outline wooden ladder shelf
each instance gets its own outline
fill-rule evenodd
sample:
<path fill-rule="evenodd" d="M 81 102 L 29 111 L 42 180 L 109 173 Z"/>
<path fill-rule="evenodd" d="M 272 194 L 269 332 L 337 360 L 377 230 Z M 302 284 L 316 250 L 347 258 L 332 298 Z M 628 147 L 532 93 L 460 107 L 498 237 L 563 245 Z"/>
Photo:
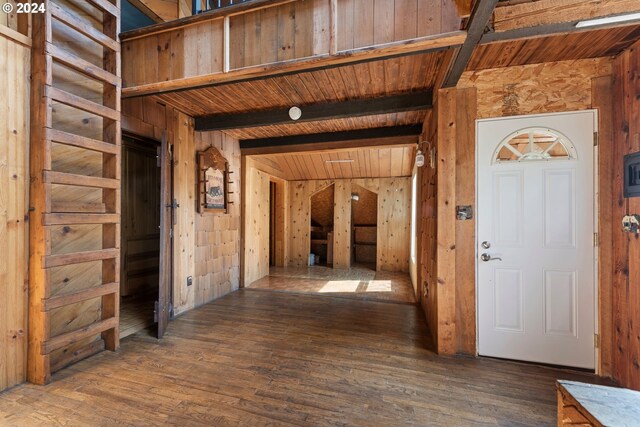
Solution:
<path fill-rule="evenodd" d="M 92 17 L 102 17 L 102 22 L 97 23 L 52 0 L 43 0 L 47 12 L 33 16 L 31 155 L 29 325 L 28 380 L 37 384 L 48 384 L 53 372 L 104 349 L 115 351 L 119 346 L 120 180 L 121 127 L 120 96 L 121 90 L 119 28 L 119 0 L 88 0 L 87 8 L 95 7 Z M 94 93 L 65 87 L 54 76 L 62 68 L 97 82 L 102 89 L 100 102 Z M 62 27 L 78 36 L 77 43 L 97 43 L 102 50 L 102 66 L 95 59 L 87 60 L 82 50 L 76 51 L 74 45 L 56 38 L 54 28 Z M 96 124 L 83 118 L 94 134 L 63 124 L 58 106 L 62 110 L 97 116 Z M 83 159 L 84 153 L 101 159 L 100 171 L 88 173 L 81 167 L 59 166 L 73 164 L 74 158 Z M 84 304 L 97 304 L 97 311 L 86 311 Z M 81 314 L 68 320 L 76 309 Z"/>

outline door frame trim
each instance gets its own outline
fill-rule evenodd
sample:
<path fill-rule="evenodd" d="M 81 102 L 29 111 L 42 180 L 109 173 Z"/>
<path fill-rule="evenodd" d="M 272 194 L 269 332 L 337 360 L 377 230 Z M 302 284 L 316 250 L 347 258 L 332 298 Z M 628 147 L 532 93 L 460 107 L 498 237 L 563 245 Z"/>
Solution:
<path fill-rule="evenodd" d="M 557 116 L 590 112 L 593 116 L 593 132 L 599 132 L 599 112 L 595 107 L 589 109 L 549 113 L 530 114 L 475 119 L 475 168 L 474 173 L 475 177 L 474 188 L 475 193 L 474 198 L 476 218 L 479 210 L 478 198 L 479 150 L 479 124 L 483 122 L 541 117 Z M 476 219 L 475 226 L 474 252 L 475 256 L 475 329 L 475 356 L 479 357 L 479 291 L 479 267 L 478 254 L 479 236 L 478 231 L 479 223 Z M 594 232 L 599 233 L 599 208 L 600 204 L 599 193 L 599 145 L 593 145 L 593 170 Z M 599 335 L 599 321 L 600 317 L 599 296 L 599 262 L 600 244 L 594 247 L 593 269 L 594 279 L 594 333 Z M 594 362 L 596 375 L 601 375 L 600 356 L 601 346 L 594 345 Z"/>

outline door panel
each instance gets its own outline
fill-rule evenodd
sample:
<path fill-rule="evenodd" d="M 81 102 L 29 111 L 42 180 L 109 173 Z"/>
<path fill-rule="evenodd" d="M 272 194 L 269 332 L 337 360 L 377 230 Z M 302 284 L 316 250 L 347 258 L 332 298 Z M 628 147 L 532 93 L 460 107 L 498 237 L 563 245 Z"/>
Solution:
<path fill-rule="evenodd" d="M 478 238 L 478 348 L 481 355 L 594 369 L 595 363 L 594 335 L 595 327 L 595 251 L 593 245 L 595 226 L 593 133 L 595 129 L 595 111 L 509 118 L 477 121 Z"/>
<path fill-rule="evenodd" d="M 494 175 L 495 190 L 495 211 L 494 221 L 495 243 L 505 247 L 521 246 L 523 226 L 523 217 L 522 174 L 516 171 L 505 173 L 499 173 Z"/>
<path fill-rule="evenodd" d="M 163 132 L 159 158 L 160 162 L 161 175 L 160 216 L 160 282 L 158 303 L 156 309 L 156 314 L 158 322 L 157 333 L 157 338 L 162 338 L 166 330 L 168 324 L 170 313 L 172 266 L 172 239 L 171 230 L 173 225 L 172 214 L 172 170 L 171 149 L 167 139 L 166 132 Z"/>
<path fill-rule="evenodd" d="M 566 272 L 558 271 L 545 271 L 544 291 L 545 295 L 545 333 L 576 337 L 576 315 L 577 310 L 576 291 L 576 276 L 575 271 Z"/>
<path fill-rule="evenodd" d="M 523 315 L 522 292 L 522 275 L 520 270 L 512 269 L 495 269 L 495 289 L 494 293 L 495 317 L 494 329 L 499 330 L 517 331 L 519 332 L 523 330 Z"/>
<path fill-rule="evenodd" d="M 575 196 L 576 192 L 575 183 L 575 170 L 547 170 L 543 172 L 545 185 L 544 192 L 544 202 L 545 210 L 544 225 L 545 247 L 550 248 L 575 248 Z"/>

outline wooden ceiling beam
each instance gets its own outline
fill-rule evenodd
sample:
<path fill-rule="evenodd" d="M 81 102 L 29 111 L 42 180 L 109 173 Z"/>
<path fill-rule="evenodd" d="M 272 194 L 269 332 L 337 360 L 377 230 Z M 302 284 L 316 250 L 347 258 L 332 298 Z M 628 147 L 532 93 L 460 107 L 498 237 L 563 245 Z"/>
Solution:
<path fill-rule="evenodd" d="M 541 25 L 530 27 L 519 28 L 500 32 L 492 31 L 485 33 L 481 39 L 480 44 L 487 44 L 508 41 L 512 41 L 535 38 L 553 36 L 565 35 L 575 33 L 584 32 L 629 26 L 637 26 L 640 21 L 630 21 L 621 23 L 579 28 L 575 25 L 582 20 L 575 20 L 575 21 Z"/>
<path fill-rule="evenodd" d="M 242 149 L 240 154 L 253 156 L 257 158 L 276 154 L 309 153 L 332 153 L 349 152 L 355 149 L 372 148 L 415 147 L 418 142 L 419 135 L 373 138 L 363 141 L 362 139 L 310 144 L 298 144 L 282 146 L 274 146 L 254 148 Z"/>
<path fill-rule="evenodd" d="M 483 36 L 499 0 L 477 0 L 473 9 L 468 26 L 467 37 L 465 41 L 455 57 L 449 70 L 443 82 L 443 87 L 455 87 L 466 68 L 476 48 Z"/>
<path fill-rule="evenodd" d="M 388 127 L 354 130 L 350 131 L 300 135 L 268 138 L 245 140 L 240 140 L 241 155 L 275 154 L 279 153 L 328 150 L 350 148 L 414 144 L 418 142 L 418 138 L 422 131 L 422 125 Z"/>
<path fill-rule="evenodd" d="M 536 1 L 497 7 L 495 11 L 493 24 L 495 32 L 504 32 L 532 27 L 536 27 L 566 23 L 575 23 L 579 21 L 618 15 L 640 12 L 640 2 L 636 0 L 539 0 Z"/>
<path fill-rule="evenodd" d="M 306 122 L 338 119 L 424 110 L 432 108 L 432 90 L 417 92 L 413 92 L 383 97 L 364 98 L 352 100 L 340 101 L 299 106 L 303 112 L 300 119 L 294 120 L 289 117 L 289 107 L 258 111 L 249 111 L 240 113 L 224 114 L 219 114 L 195 117 L 195 131 L 207 131 L 237 129 L 299 123 Z"/>

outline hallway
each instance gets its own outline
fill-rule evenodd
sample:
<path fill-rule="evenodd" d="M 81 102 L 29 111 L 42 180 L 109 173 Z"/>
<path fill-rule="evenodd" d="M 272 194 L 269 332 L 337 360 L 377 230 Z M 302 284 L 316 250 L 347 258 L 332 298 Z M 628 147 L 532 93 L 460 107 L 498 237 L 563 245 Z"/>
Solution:
<path fill-rule="evenodd" d="M 49 425 L 362 425 L 554 425 L 556 415 L 555 380 L 559 378 L 591 382 L 596 381 L 592 375 L 521 364 L 482 359 L 438 357 L 428 350 L 427 329 L 420 309 L 414 305 L 381 303 L 323 296 L 293 294 L 247 289 L 241 290 L 185 314 L 170 324 L 166 338 L 160 342 L 140 332 L 123 340 L 119 353 L 103 352 L 54 375 L 54 381 L 46 386 L 22 385 L 0 394 L 0 425 L 22 426 Z"/>

